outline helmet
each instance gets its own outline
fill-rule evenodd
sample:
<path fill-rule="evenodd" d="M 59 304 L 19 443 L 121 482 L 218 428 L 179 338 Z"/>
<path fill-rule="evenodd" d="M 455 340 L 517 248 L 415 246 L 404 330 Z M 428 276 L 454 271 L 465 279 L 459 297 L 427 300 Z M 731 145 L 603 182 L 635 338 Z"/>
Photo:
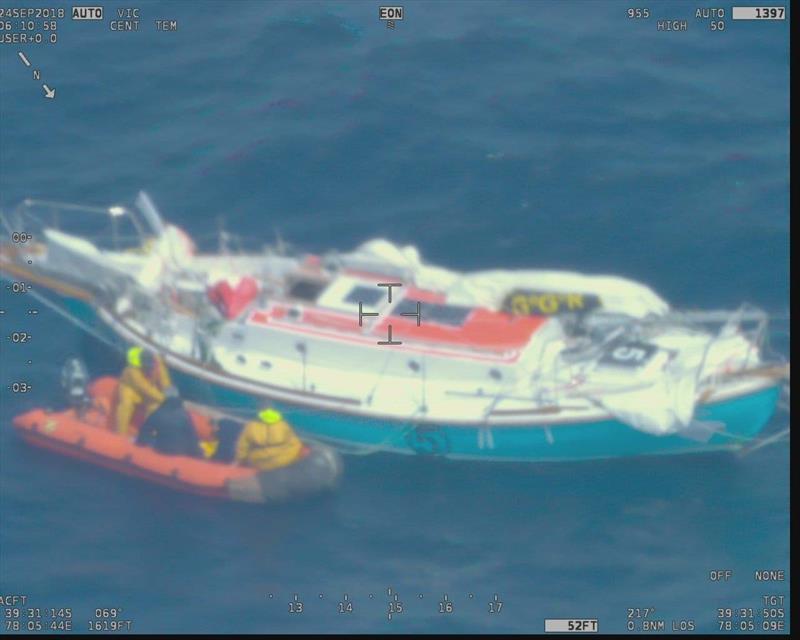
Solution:
<path fill-rule="evenodd" d="M 258 413 L 259 419 L 266 424 L 269 425 L 279 422 L 282 418 L 282 414 L 278 411 L 272 408 L 266 408 Z"/>
<path fill-rule="evenodd" d="M 128 349 L 127 354 L 127 361 L 130 366 L 138 367 L 142 367 L 142 355 L 145 350 L 141 347 L 135 346 Z"/>
<path fill-rule="evenodd" d="M 155 355 L 150 351 L 138 346 L 130 348 L 127 353 L 127 363 L 131 366 L 148 370 L 153 368 Z"/>

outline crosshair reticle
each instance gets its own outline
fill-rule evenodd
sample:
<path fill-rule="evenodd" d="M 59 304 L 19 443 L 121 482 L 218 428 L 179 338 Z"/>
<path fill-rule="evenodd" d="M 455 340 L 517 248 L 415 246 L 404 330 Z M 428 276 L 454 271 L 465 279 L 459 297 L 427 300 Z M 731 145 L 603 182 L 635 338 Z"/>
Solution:
<path fill-rule="evenodd" d="M 363 309 L 363 302 L 359 301 L 359 314 L 358 318 L 359 322 L 359 327 L 363 327 L 363 317 L 376 317 L 380 315 L 378 312 L 365 312 Z M 393 340 L 392 335 L 392 326 L 390 322 L 387 327 L 388 336 L 387 340 L 377 342 L 378 345 L 401 345 L 402 341 Z M 416 325 L 419 327 L 421 324 L 421 303 L 417 301 L 416 312 L 403 312 L 398 315 L 404 316 L 417 317 Z M 392 303 L 392 287 L 402 287 L 403 283 L 377 283 L 377 286 L 387 288 L 388 303 Z"/>

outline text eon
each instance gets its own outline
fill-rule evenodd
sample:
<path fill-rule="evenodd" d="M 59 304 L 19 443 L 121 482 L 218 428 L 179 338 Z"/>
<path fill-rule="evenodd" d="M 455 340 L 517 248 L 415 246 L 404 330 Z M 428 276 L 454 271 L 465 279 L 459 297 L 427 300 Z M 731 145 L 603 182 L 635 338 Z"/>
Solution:
<path fill-rule="evenodd" d="M 379 9 L 379 20 L 391 20 L 393 21 L 398 20 L 403 20 L 403 6 L 380 6 Z"/>

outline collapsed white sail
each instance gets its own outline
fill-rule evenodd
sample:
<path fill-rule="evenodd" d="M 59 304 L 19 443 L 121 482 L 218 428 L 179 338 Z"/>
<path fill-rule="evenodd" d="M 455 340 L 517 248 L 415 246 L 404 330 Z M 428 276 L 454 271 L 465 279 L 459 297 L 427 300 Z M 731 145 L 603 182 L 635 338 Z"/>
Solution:
<path fill-rule="evenodd" d="M 651 314 L 661 315 L 669 311 L 669 305 L 649 287 L 629 279 L 617 276 L 597 275 L 587 275 L 575 272 L 552 270 L 490 270 L 467 273 L 461 273 L 423 263 L 417 248 L 411 245 L 399 246 L 385 239 L 379 238 L 364 242 L 354 251 L 342 257 L 348 265 L 378 267 L 382 265 L 389 265 L 413 278 L 415 284 L 419 287 L 447 292 L 448 300 L 453 303 L 499 309 L 508 293 L 519 288 L 535 289 L 544 292 L 562 293 L 566 291 L 599 296 L 605 310 L 641 318 Z"/>

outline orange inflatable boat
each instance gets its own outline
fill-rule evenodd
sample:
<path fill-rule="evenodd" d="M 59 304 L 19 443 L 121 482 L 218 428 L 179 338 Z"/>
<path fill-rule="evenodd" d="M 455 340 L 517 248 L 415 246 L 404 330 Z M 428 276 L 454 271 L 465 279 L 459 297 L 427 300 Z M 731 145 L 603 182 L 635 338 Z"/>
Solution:
<path fill-rule="evenodd" d="M 115 433 L 111 428 L 112 413 L 111 408 L 117 381 L 113 378 L 100 378 L 88 387 L 91 404 L 80 412 L 74 408 L 56 412 L 35 409 L 15 417 L 13 424 L 19 434 L 29 444 L 129 475 L 141 478 L 176 489 L 212 497 L 260 503 L 277 502 L 332 488 L 340 476 L 342 467 L 339 454 L 324 445 L 306 445 L 299 459 L 288 466 L 268 471 L 261 471 L 224 462 L 161 453 L 147 446 L 138 445 L 128 437 Z M 197 409 L 188 409 L 189 416 L 201 441 L 211 439 L 214 428 L 214 419 Z"/>

